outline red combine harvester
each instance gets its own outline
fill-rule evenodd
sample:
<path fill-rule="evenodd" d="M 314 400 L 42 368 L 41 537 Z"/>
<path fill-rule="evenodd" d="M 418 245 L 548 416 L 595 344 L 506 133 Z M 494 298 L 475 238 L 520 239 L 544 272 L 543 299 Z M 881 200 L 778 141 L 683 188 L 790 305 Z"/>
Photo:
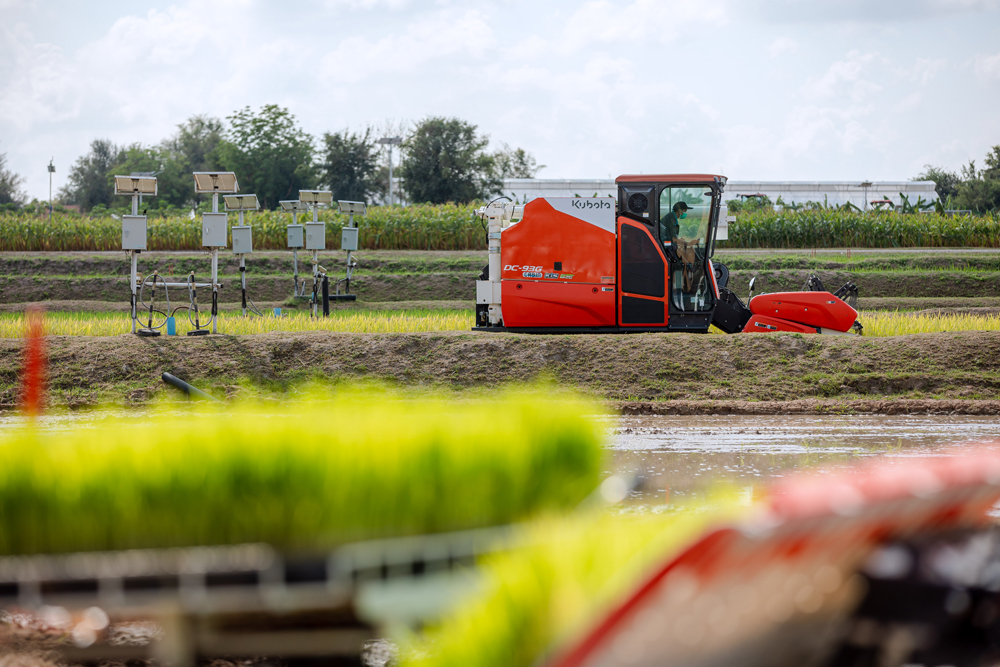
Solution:
<path fill-rule="evenodd" d="M 657 332 L 670 331 L 707 332 L 712 323 L 727 333 L 786 331 L 805 333 L 861 333 L 855 309 L 857 290 L 850 282 L 832 295 L 813 277 L 808 291 L 766 294 L 751 298 L 747 306 L 728 288 L 728 268 L 712 262 L 716 241 L 727 239 L 728 221 L 722 198 L 726 177 L 706 174 L 626 175 L 617 178 L 618 198 L 538 198 L 523 206 L 511 203 L 490 204 L 477 212 L 488 225 L 489 263 L 477 282 L 476 330 L 539 333 Z"/>

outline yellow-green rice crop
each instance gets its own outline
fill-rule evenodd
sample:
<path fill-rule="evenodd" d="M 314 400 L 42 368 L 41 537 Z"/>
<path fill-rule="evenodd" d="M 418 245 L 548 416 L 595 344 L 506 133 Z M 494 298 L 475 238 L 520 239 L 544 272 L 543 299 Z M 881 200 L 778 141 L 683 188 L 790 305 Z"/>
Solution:
<path fill-rule="evenodd" d="M 334 311 L 329 318 L 311 318 L 305 312 L 293 312 L 279 318 L 270 315 L 245 317 L 232 313 L 220 313 L 218 329 L 222 334 L 239 335 L 275 332 L 327 331 L 353 333 L 399 333 L 453 331 L 469 331 L 475 323 L 472 311 L 437 310 L 438 311 Z M 859 315 L 866 338 L 952 331 L 1000 331 L 1000 317 L 993 315 L 963 314 L 925 314 L 895 311 L 862 311 Z M 54 312 L 46 314 L 46 332 L 51 335 L 94 336 L 113 336 L 127 334 L 131 329 L 127 313 L 76 313 Z M 15 313 L 0 313 L 0 338 L 21 338 L 24 334 L 23 314 Z M 179 311 L 176 316 L 177 330 L 180 335 L 193 328 L 186 316 L 186 311 Z M 156 315 L 154 324 L 161 322 L 163 317 Z M 207 320 L 203 315 L 202 324 Z"/>
<path fill-rule="evenodd" d="M 484 581 L 480 595 L 454 610 L 445 620 L 422 635 L 403 642 L 401 667 L 527 667 L 539 663 L 545 651 L 586 629 L 598 611 L 607 609 L 633 588 L 654 563 L 676 552 L 715 523 L 740 511 L 732 497 L 715 497 L 710 511 L 686 511 L 669 515 L 580 516 L 560 521 L 548 520 L 529 528 L 529 547 L 489 558 L 484 564 Z"/>
<path fill-rule="evenodd" d="M 246 405 L 143 417 L 108 418 L 74 431 L 42 431 L 29 426 L 0 436 L 0 555 L 261 542 L 288 550 L 326 548 L 354 539 L 454 530 L 519 521 L 536 514 L 573 508 L 598 484 L 603 465 L 603 427 L 590 416 L 600 409 L 579 399 L 528 394 L 497 395 L 488 401 L 459 402 L 434 397 L 412 398 L 376 393 L 362 400 L 344 396 L 333 402 L 296 401 L 288 407 Z"/>
<path fill-rule="evenodd" d="M 267 310 L 263 316 L 244 317 L 238 314 L 224 312 L 219 315 L 218 329 L 220 333 L 236 335 L 276 332 L 326 331 L 358 333 L 402 333 L 448 331 L 469 331 L 474 323 L 473 311 L 449 310 L 417 310 L 413 311 L 333 311 L 329 318 L 310 318 L 306 312 L 287 312 L 281 317 L 275 317 Z M 53 312 L 46 315 L 46 332 L 51 335 L 96 336 L 115 336 L 132 332 L 128 313 L 79 313 Z M 24 334 L 23 315 L 16 313 L 0 313 L 0 338 L 19 338 Z M 193 328 L 187 316 L 187 311 L 178 311 L 175 316 L 178 334 L 182 335 Z M 154 326 L 164 321 L 162 315 L 154 314 Z M 203 327 L 210 317 L 203 311 L 200 316 Z M 148 320 L 143 316 L 140 321 L 144 325 Z"/>
<path fill-rule="evenodd" d="M 913 334 L 952 331 L 1000 331 L 1000 318 L 996 315 L 984 315 L 959 313 L 953 314 L 929 314 L 893 311 L 861 311 L 858 318 L 864 326 L 864 336 L 883 337 Z"/>

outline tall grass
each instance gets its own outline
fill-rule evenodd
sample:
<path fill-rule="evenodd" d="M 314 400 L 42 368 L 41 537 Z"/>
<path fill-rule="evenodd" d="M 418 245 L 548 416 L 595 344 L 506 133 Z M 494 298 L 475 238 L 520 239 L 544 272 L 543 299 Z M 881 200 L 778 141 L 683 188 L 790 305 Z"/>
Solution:
<path fill-rule="evenodd" d="M 470 331 L 474 323 L 473 311 L 449 310 L 415 310 L 408 311 L 333 311 L 329 318 L 312 318 L 305 312 L 292 312 L 277 318 L 264 310 L 264 316 L 243 317 L 239 314 L 224 312 L 219 314 L 218 327 L 220 333 L 236 335 L 282 332 L 324 331 L 358 333 L 404 333 L 450 331 Z M 116 336 L 132 332 L 128 312 L 107 313 L 53 312 L 46 315 L 45 324 L 48 335 L 81 336 Z M 16 313 L 0 313 L 0 338 L 21 338 L 24 333 L 23 315 Z M 187 311 L 178 311 L 175 316 L 178 335 L 182 335 L 194 328 L 188 318 Z M 199 317 L 203 327 L 210 316 L 204 310 Z M 154 314 L 153 325 L 158 325 L 164 320 L 160 314 Z M 148 318 L 144 316 L 139 318 L 142 325 L 147 324 Z"/>
<path fill-rule="evenodd" d="M 729 240 L 719 243 L 719 248 L 813 248 L 836 247 L 869 248 L 914 247 L 1000 247 L 1000 220 L 995 216 L 977 216 L 969 215 L 949 217 L 935 213 L 906 214 L 847 211 L 761 211 L 739 213 L 729 228 Z"/>
<path fill-rule="evenodd" d="M 458 250 L 486 248 L 485 232 L 479 221 L 473 218 L 474 206 L 440 205 L 416 205 L 405 207 L 372 207 L 367 216 L 354 218 L 359 227 L 359 246 L 364 249 L 411 250 Z M 93 251 L 121 249 L 121 222 L 109 216 L 91 219 L 70 213 L 54 215 L 52 221 L 23 213 L 0 213 L 0 251 Z M 147 241 L 149 250 L 201 250 L 201 215 L 192 220 L 185 216 L 166 217 L 149 215 Z M 291 215 L 277 210 L 247 213 L 246 222 L 253 226 L 254 249 L 261 250 L 287 249 L 287 225 L 291 223 Z M 324 209 L 318 218 L 326 224 L 327 249 L 339 249 L 341 228 L 348 222 L 348 216 Z M 229 214 L 230 228 L 238 222 L 236 214 Z M 311 220 L 311 216 L 299 216 L 299 224 Z"/>
<path fill-rule="evenodd" d="M 729 241 L 720 242 L 719 248 L 930 247 L 1000 247 L 1000 220 L 995 216 L 947 216 L 934 213 L 908 214 L 838 211 L 769 211 L 741 212 L 729 230 Z M 480 222 L 473 217 L 474 206 L 445 205 L 371 208 L 368 215 L 358 219 L 361 249 L 416 250 L 465 250 L 486 248 L 485 234 Z M 0 251 L 67 251 L 118 250 L 121 246 L 121 222 L 110 217 L 88 218 L 69 213 L 55 214 L 52 221 L 24 213 L 0 213 Z M 148 242 L 150 250 L 201 250 L 201 217 L 192 220 L 185 216 L 149 216 Z M 276 211 L 248 213 L 247 221 L 253 226 L 254 246 L 259 250 L 286 249 L 286 225 L 292 221 L 289 214 Z M 327 209 L 319 217 L 326 224 L 328 249 L 339 249 L 340 231 L 348 218 Z M 230 225 L 236 224 L 236 215 L 230 215 Z"/>
<path fill-rule="evenodd" d="M 0 436 L 0 555 L 261 542 L 289 550 L 327 548 L 353 539 L 454 530 L 501 524 L 576 506 L 598 483 L 603 466 L 603 427 L 589 416 L 600 409 L 577 398 L 508 393 L 486 401 L 462 402 L 431 397 L 409 398 L 376 393 L 362 400 L 344 396 L 331 404 L 299 400 L 286 407 L 236 406 L 187 414 L 103 419 L 92 428 L 46 433 L 29 427 Z"/>
<path fill-rule="evenodd" d="M 457 608 L 438 625 L 402 644 L 400 667 L 527 667 L 538 664 L 546 651 L 585 630 L 599 611 L 605 610 L 637 584 L 654 563 L 677 551 L 713 524 L 740 511 L 732 497 L 715 496 L 707 511 L 688 511 L 672 514 L 577 517 L 560 521 L 548 521 L 532 527 L 527 548 L 493 557 L 484 563 L 484 580 L 480 595 Z"/>

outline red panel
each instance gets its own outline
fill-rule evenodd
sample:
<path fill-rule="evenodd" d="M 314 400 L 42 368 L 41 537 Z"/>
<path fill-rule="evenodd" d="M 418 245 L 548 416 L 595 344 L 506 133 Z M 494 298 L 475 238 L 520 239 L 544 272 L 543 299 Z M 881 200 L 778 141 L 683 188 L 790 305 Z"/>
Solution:
<path fill-rule="evenodd" d="M 503 230 L 501 240 L 502 279 L 527 280 L 537 279 L 577 283 L 612 284 L 616 273 L 616 240 L 615 233 L 556 210 L 541 197 L 526 204 L 523 220 Z M 525 272 L 543 274 L 538 276 L 524 276 Z M 561 269 L 555 270 L 555 262 L 561 262 Z"/>
<path fill-rule="evenodd" d="M 519 280 L 502 280 L 502 309 L 504 325 L 508 327 L 544 327 L 615 326 L 615 287 L 611 285 L 581 284 Z"/>
<path fill-rule="evenodd" d="M 780 292 L 759 295 L 750 300 L 748 307 L 752 313 L 801 323 L 814 327 L 820 327 L 845 332 L 850 330 L 857 318 L 858 313 L 847 303 L 828 292 Z"/>
<path fill-rule="evenodd" d="M 743 329 L 743 333 L 747 333 L 756 332 L 760 333 L 775 332 L 793 332 L 814 334 L 818 333 L 817 328 L 778 318 L 761 315 L 753 315 Z"/>
<path fill-rule="evenodd" d="M 660 298 L 645 295 L 620 292 L 618 299 L 618 318 L 620 326 L 646 327 L 666 326 L 669 315 L 669 306 L 667 302 L 670 292 L 669 277 L 669 265 L 660 245 L 645 226 L 620 216 L 617 220 L 617 256 L 621 258 L 621 249 L 622 227 L 627 225 L 639 230 L 644 233 L 658 253 L 664 267 L 664 297 Z M 632 296 L 653 301 L 660 301 L 664 303 L 664 321 L 657 323 L 625 323 L 621 321 L 622 306 L 621 301 L 622 296 Z M 617 278 L 619 289 L 622 284 L 622 276 L 618 274 Z M 618 271 L 622 270 L 622 263 L 618 261 Z"/>

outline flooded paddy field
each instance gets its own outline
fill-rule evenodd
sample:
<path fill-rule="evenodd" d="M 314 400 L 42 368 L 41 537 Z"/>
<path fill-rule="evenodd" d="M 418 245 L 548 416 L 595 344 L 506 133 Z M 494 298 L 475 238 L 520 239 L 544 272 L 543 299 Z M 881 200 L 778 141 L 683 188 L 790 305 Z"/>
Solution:
<path fill-rule="evenodd" d="M 973 444 L 1000 447 L 1000 418 L 964 415 L 805 415 L 627 415 L 607 418 L 609 458 L 611 464 L 608 473 L 642 477 L 642 487 L 633 494 L 632 501 L 653 508 L 698 499 L 720 483 L 740 489 L 749 499 L 760 494 L 771 482 L 798 471 L 834 469 L 877 457 L 948 456 L 963 446 Z M 38 428 L 65 432 L 98 424 L 104 420 L 138 415 L 134 408 L 47 414 L 36 421 Z M 0 413 L 0 435 L 25 424 L 26 418 L 13 412 Z"/>
<path fill-rule="evenodd" d="M 875 457 L 951 456 L 958 447 L 974 443 L 991 443 L 1000 448 L 1000 421 L 994 417 L 963 416 L 865 415 L 835 416 L 816 415 L 623 416 L 610 426 L 614 473 L 639 476 L 645 480 L 633 500 L 653 507 L 698 498 L 720 482 L 740 488 L 749 498 L 759 494 L 772 481 L 800 470 L 837 468 Z"/>

